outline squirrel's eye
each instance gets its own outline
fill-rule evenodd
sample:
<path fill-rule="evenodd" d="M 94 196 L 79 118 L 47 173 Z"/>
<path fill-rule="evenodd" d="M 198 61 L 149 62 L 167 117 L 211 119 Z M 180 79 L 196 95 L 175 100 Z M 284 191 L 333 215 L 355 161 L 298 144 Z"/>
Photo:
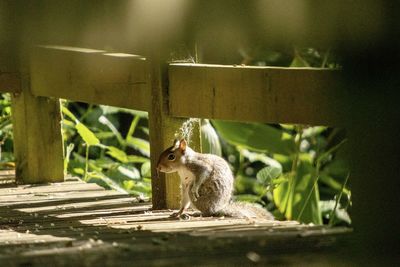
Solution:
<path fill-rule="evenodd" d="M 169 158 L 167 159 L 171 161 L 175 160 L 175 155 L 171 153 L 170 153 L 167 158 Z"/>

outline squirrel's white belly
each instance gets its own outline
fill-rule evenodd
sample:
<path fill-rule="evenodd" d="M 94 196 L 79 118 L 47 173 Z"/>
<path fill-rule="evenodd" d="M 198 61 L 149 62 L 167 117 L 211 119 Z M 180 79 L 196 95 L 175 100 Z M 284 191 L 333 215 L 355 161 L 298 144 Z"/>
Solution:
<path fill-rule="evenodd" d="M 195 178 L 194 174 L 185 168 L 180 168 L 182 169 L 178 170 L 178 175 L 180 176 L 181 182 L 182 184 L 187 185 L 193 182 Z"/>

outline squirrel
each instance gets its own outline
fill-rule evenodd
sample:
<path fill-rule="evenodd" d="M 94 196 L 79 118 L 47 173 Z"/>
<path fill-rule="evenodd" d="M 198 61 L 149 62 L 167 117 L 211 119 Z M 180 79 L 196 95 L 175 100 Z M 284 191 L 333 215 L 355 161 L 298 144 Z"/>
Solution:
<path fill-rule="evenodd" d="M 157 171 L 167 173 L 178 172 L 181 180 L 181 192 L 182 194 L 180 210 L 170 215 L 173 217 L 180 217 L 191 204 L 200 211 L 203 216 L 220 216 L 246 218 L 261 218 L 273 220 L 272 214 L 260 207 L 253 204 L 242 202 L 232 202 L 233 185 L 234 181 L 233 174 L 227 162 L 222 158 L 216 155 L 210 154 L 204 154 L 196 152 L 189 147 L 185 139 L 175 140 L 172 146 L 168 148 L 160 155 L 157 166 Z"/>

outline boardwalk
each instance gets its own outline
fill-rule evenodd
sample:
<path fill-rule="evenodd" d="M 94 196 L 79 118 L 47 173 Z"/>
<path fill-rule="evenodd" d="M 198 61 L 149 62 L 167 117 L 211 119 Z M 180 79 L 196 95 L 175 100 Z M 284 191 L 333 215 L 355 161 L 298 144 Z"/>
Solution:
<path fill-rule="evenodd" d="M 330 253 L 335 246 L 349 230 L 345 228 L 326 229 L 319 226 L 301 225 L 295 222 L 277 222 L 262 220 L 192 217 L 188 220 L 178 220 L 169 218 L 170 211 L 152 211 L 150 203 L 144 202 L 125 194 L 110 190 L 105 190 L 97 185 L 86 183 L 76 178 L 69 178 L 66 182 L 43 185 L 13 185 L 11 173 L 2 172 L 0 176 L 1 183 L 0 188 L 0 266 L 122 266 L 133 265 L 138 266 L 161 265 L 238 265 L 263 264 L 267 263 L 284 264 L 304 262 L 319 264 L 323 261 L 331 263 L 332 257 L 321 258 L 312 256 L 321 251 Z"/>

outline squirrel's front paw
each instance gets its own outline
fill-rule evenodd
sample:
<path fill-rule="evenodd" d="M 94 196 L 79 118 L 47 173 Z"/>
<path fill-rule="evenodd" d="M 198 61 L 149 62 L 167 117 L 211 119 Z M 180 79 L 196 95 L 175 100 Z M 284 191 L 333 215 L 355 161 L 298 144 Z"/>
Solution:
<path fill-rule="evenodd" d="M 179 211 L 180 212 L 175 212 L 170 215 L 169 217 L 172 218 L 178 218 L 184 220 L 188 220 L 190 219 L 190 215 L 187 214 Z"/>
<path fill-rule="evenodd" d="M 176 212 L 174 212 L 168 217 L 173 218 L 177 218 L 181 216 L 182 212 L 180 211 Z"/>

